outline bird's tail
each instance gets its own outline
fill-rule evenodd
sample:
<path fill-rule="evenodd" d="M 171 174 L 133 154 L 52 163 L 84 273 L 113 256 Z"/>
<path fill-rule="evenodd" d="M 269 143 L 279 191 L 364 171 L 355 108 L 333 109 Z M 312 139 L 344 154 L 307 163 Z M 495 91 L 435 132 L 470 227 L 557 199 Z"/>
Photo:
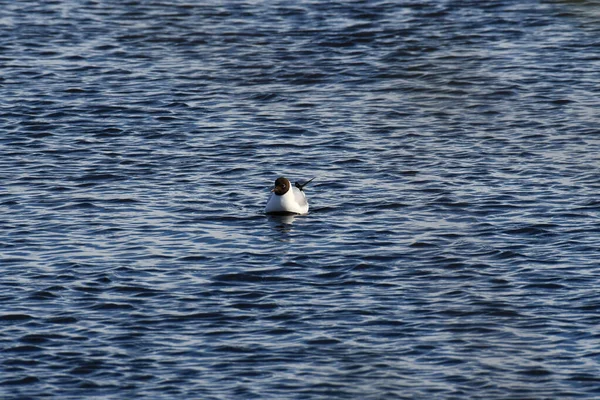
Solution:
<path fill-rule="evenodd" d="M 295 186 L 302 191 L 304 190 L 302 189 L 317 177 L 313 177 L 313 178 L 307 181 L 302 184 L 298 183 L 300 182 L 295 182 Z"/>

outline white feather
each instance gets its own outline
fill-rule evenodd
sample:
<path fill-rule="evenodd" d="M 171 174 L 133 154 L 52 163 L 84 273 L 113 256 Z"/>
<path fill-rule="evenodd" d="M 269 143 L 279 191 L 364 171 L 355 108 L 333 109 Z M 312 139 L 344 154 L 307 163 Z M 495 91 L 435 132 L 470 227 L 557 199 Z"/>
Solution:
<path fill-rule="evenodd" d="M 265 208 L 265 213 L 283 213 L 287 212 L 289 213 L 304 214 L 308 213 L 309 205 L 304 192 L 295 187 L 291 187 L 286 193 L 280 196 L 272 193 Z"/>

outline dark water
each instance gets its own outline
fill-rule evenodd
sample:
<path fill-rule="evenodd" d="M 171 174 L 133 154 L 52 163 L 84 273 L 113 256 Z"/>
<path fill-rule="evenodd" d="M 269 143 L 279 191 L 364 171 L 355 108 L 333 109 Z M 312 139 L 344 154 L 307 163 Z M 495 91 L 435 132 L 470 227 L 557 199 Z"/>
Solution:
<path fill-rule="evenodd" d="M 0 390 L 1 399 L 83 398 L 310 399 L 519 399 L 600 398 L 600 172 L 600 4 L 589 1 L 321 1 L 238 2 L 69 0 L 61 1 L 3 1 L 0 16 Z M 273 181 L 281 173 L 294 180 L 318 177 L 307 189 L 311 214 L 289 220 L 268 218 L 261 213 Z"/>

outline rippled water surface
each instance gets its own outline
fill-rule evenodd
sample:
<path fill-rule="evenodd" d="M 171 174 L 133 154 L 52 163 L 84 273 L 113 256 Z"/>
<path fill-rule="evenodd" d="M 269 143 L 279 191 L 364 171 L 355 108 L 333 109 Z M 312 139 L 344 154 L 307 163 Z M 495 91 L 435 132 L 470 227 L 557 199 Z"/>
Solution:
<path fill-rule="evenodd" d="M 314 399 L 485 399 L 600 398 L 600 335 L 600 196 L 600 4 L 590 1 L 315 1 L 241 2 L 68 0 L 3 2 L 0 18 L 0 396 L 4 399 L 81 398 Z M 271 219 L 262 213 L 271 185 L 279 174 L 298 181 L 318 177 L 306 188 L 312 209 L 307 216 Z"/>

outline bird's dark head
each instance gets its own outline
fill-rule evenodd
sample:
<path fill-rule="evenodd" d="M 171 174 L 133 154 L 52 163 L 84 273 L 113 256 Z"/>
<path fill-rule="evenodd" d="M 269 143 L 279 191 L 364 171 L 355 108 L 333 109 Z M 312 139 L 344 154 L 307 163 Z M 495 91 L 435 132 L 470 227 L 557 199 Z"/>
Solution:
<path fill-rule="evenodd" d="M 283 177 L 280 177 L 276 179 L 274 189 L 273 187 L 272 192 L 279 196 L 283 195 L 289 191 L 291 186 L 290 182 L 287 178 Z"/>

